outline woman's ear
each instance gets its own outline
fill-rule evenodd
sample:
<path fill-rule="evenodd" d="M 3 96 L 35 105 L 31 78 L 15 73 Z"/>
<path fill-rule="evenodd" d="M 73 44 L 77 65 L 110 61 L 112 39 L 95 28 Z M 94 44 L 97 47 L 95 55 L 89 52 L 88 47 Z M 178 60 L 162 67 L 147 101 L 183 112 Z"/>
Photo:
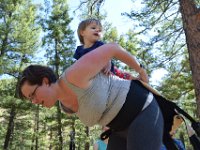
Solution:
<path fill-rule="evenodd" d="M 42 84 L 49 85 L 49 79 L 45 77 L 44 76 Z"/>

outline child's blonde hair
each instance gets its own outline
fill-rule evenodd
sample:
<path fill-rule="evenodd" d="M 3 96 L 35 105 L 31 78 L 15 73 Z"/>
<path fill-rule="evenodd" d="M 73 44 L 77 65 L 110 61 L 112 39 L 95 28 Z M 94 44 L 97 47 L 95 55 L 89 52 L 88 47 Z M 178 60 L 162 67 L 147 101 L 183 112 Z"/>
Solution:
<path fill-rule="evenodd" d="M 82 36 L 81 35 L 81 31 L 85 30 L 86 27 L 92 23 L 96 23 L 99 27 L 100 25 L 100 28 L 102 28 L 102 24 L 101 24 L 100 20 L 98 20 L 94 18 L 91 18 L 84 20 L 81 22 L 80 23 L 78 27 L 77 33 L 80 41 L 83 45 L 84 44 L 84 40 Z"/>

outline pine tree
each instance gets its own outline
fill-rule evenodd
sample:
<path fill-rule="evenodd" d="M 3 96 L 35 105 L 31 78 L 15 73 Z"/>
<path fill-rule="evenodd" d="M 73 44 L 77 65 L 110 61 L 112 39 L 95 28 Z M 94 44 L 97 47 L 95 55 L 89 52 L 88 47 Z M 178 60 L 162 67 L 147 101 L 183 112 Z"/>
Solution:
<path fill-rule="evenodd" d="M 190 91 L 195 90 L 197 101 L 197 105 L 199 105 L 199 96 L 198 92 L 199 82 L 197 77 L 198 71 L 198 52 L 198 48 L 192 49 L 198 44 L 197 39 L 199 32 L 197 28 L 196 29 L 198 21 L 194 18 L 198 16 L 198 11 L 197 6 L 200 2 L 192 0 L 183 1 L 185 0 L 165 1 L 152 0 L 150 1 L 141 1 L 143 7 L 139 10 L 133 10 L 129 13 L 125 13 L 125 15 L 135 22 L 138 22 L 136 27 L 140 27 L 141 30 L 137 32 L 144 36 L 146 35 L 150 37 L 150 40 L 144 41 L 141 46 L 154 56 L 152 68 L 154 69 L 158 68 L 164 68 L 169 72 L 168 77 L 178 77 L 177 75 L 180 75 L 180 79 L 182 78 L 184 82 L 188 81 L 187 84 L 183 84 L 179 86 L 175 91 L 182 90 L 182 93 L 187 93 L 188 89 L 187 85 L 190 84 Z M 186 76 L 189 77 L 185 80 L 181 76 L 185 72 L 182 72 L 187 65 L 190 64 L 191 72 L 189 69 Z M 176 82 L 178 86 L 179 80 L 174 80 L 173 85 Z M 171 87 L 172 85 L 168 84 L 168 87 Z M 169 80 L 173 80 L 172 78 L 169 78 Z M 188 54 L 186 50 L 188 50 Z M 192 46 L 190 45 L 195 44 Z"/>
<path fill-rule="evenodd" d="M 0 39 L 1 43 L 0 52 L 0 63 L 1 67 L 0 72 L 1 75 L 8 75 L 13 78 L 12 84 L 15 85 L 21 68 L 25 63 L 30 62 L 32 57 L 38 46 L 37 42 L 36 42 L 39 35 L 39 28 L 35 25 L 36 13 L 36 7 L 29 2 L 31 1 L 22 0 L 18 0 L 14 1 L 10 0 L 2 0 L 0 6 L 0 17 L 1 21 L 0 26 L 0 30 L 1 34 Z M 9 86 L 12 88 L 4 89 L 4 91 L 10 89 L 9 90 L 9 94 L 7 93 L 4 97 L 5 104 L 1 106 L 4 107 L 8 106 L 7 110 L 9 114 L 7 125 L 7 132 L 5 136 L 4 149 L 8 149 L 8 147 L 11 147 L 14 142 L 14 130 L 16 126 L 14 121 L 17 115 L 17 111 L 19 104 L 16 98 L 15 86 Z"/>
<path fill-rule="evenodd" d="M 68 12 L 69 11 L 68 7 L 67 0 L 53 0 L 52 3 L 53 1 L 51 8 L 52 8 L 51 12 L 48 16 L 47 18 L 43 18 L 41 23 L 42 23 L 45 34 L 44 38 L 43 39 L 43 46 L 46 51 L 46 55 L 45 56 L 48 60 L 48 64 L 53 67 L 58 78 L 64 69 L 65 68 L 71 65 L 73 61 L 71 57 L 72 57 L 74 46 L 75 48 L 75 41 L 73 36 L 73 32 L 70 28 L 69 25 L 72 20 L 73 19 L 69 17 Z M 56 112 L 57 126 L 57 136 L 59 140 L 55 147 L 56 149 L 60 149 L 61 150 L 63 147 L 62 125 L 62 114 L 58 102 L 56 106 L 57 108 Z"/>

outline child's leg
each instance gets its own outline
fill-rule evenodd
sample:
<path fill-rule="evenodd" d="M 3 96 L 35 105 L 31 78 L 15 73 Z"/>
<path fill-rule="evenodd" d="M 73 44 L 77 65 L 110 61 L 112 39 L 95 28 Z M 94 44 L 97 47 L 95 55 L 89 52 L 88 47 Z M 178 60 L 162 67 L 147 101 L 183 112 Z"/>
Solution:
<path fill-rule="evenodd" d="M 142 112 L 141 112 L 131 124 L 129 127 L 127 141 L 127 150 L 160 150 L 161 144 L 162 144 L 163 128 L 163 120 L 161 112 L 159 108 L 155 99 L 154 99 L 150 105 Z"/>

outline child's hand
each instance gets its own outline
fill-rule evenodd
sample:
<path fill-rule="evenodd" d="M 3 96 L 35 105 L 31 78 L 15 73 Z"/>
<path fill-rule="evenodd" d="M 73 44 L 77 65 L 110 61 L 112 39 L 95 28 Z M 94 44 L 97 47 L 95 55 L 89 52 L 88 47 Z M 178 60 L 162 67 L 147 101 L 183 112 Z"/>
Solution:
<path fill-rule="evenodd" d="M 128 79 L 129 80 L 139 80 L 139 78 L 137 77 L 135 77 L 131 75 L 130 76 Z"/>
<path fill-rule="evenodd" d="M 111 73 L 111 61 L 109 61 L 106 66 L 102 69 L 102 72 L 107 75 L 110 75 Z"/>

